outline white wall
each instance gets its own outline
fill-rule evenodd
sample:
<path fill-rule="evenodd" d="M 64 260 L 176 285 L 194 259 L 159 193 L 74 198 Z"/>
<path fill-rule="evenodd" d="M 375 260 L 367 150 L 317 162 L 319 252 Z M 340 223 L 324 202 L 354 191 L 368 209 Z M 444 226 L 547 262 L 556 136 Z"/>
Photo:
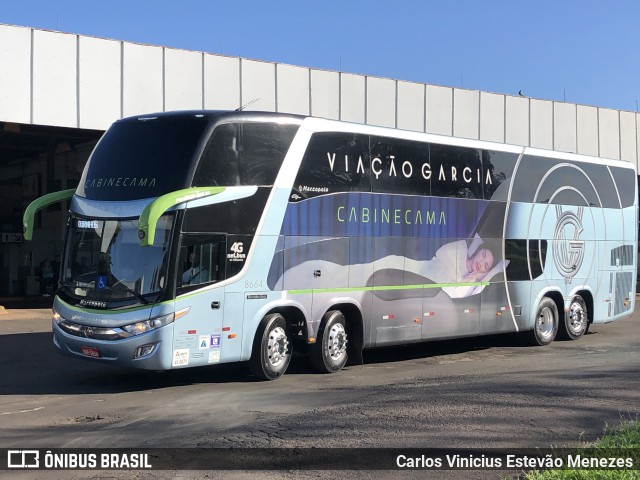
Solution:
<path fill-rule="evenodd" d="M 122 90 L 123 117 L 139 114 L 162 111 L 164 106 L 163 97 L 163 49 L 159 47 L 152 47 L 135 44 L 123 43 Z"/>
<path fill-rule="evenodd" d="M 366 86 L 366 123 L 373 125 L 386 127 L 395 128 L 396 124 L 396 108 L 397 104 L 396 93 L 396 83 L 394 80 L 372 77 L 367 77 Z"/>
<path fill-rule="evenodd" d="M 428 85 L 426 87 L 426 132 L 444 135 L 453 135 L 453 88 Z"/>
<path fill-rule="evenodd" d="M 505 96 L 491 93 L 481 92 L 480 95 L 480 139 L 482 140 L 505 143 Z"/>
<path fill-rule="evenodd" d="M 171 49 L 164 49 L 164 110 L 193 109 L 203 109 L 203 56 L 201 52 L 186 51 Z"/>
<path fill-rule="evenodd" d="M 339 119 L 340 115 L 340 74 L 336 72 L 317 70 L 311 70 L 310 75 L 310 115 L 332 119 Z"/>
<path fill-rule="evenodd" d="M 32 38 L 32 124 L 55 125 L 70 127 L 77 125 L 77 36 L 44 31 L 34 30 Z"/>
<path fill-rule="evenodd" d="M 305 115 L 309 115 L 310 107 L 310 70 L 306 68 L 276 64 L 277 82 L 277 111 L 285 113 L 289 113 Z"/>
<path fill-rule="evenodd" d="M 626 160 L 637 164 L 640 156 L 640 136 L 637 113 L 580 105 L 410 82 L 196 52 L 5 25 L 0 25 L 0 121 L 98 129 L 105 129 L 115 120 L 124 116 L 176 109 L 235 109 L 254 100 L 249 109 L 310 115 L 361 123 L 550 149 Z"/>
<path fill-rule="evenodd" d="M 240 106 L 240 59 L 236 58 L 205 54 L 204 57 L 204 109 L 215 109 L 234 110 Z"/>
<path fill-rule="evenodd" d="M 480 92 L 470 90 L 454 89 L 453 94 L 454 107 L 453 110 L 453 135 L 459 137 L 475 139 L 479 139 L 479 130 Z"/>
<path fill-rule="evenodd" d="M 243 106 L 251 102 L 250 109 L 264 111 L 276 111 L 276 64 L 272 63 L 241 59 L 241 102 Z"/>
<path fill-rule="evenodd" d="M 121 117 L 121 103 L 122 87 L 121 83 L 122 55 L 122 44 L 119 42 L 88 37 L 79 37 L 79 62 L 78 67 L 79 89 L 78 95 L 79 111 L 79 119 L 78 126 L 82 128 L 95 129 L 104 128 L 104 123 L 110 119 L 114 120 Z"/>
<path fill-rule="evenodd" d="M 340 120 L 361 123 L 365 123 L 365 105 L 366 101 L 365 92 L 365 76 L 343 73 L 340 74 Z"/>
<path fill-rule="evenodd" d="M 31 118 L 31 37 L 32 33 L 30 29 L 6 26 L 0 26 L 0 120 L 20 123 L 31 123 Z"/>
<path fill-rule="evenodd" d="M 422 84 L 399 81 L 397 83 L 397 128 L 423 132 L 425 131 L 425 86 Z"/>

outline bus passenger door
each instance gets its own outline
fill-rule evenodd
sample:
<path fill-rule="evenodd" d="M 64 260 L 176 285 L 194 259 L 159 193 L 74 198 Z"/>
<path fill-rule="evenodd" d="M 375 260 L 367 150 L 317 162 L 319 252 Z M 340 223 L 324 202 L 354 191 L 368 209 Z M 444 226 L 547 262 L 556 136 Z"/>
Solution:
<path fill-rule="evenodd" d="M 396 344 L 419 341 L 421 337 L 422 280 L 417 280 L 418 275 L 408 271 L 405 264 L 404 247 L 403 239 L 399 237 L 377 238 L 375 247 L 377 259 L 374 263 L 374 270 L 373 277 L 368 280 L 367 285 L 372 287 L 372 327 L 376 346 Z"/>
<path fill-rule="evenodd" d="M 467 250 L 466 242 L 454 240 L 443 246 L 447 250 L 445 255 L 442 249 L 438 249 L 437 259 L 433 260 L 425 274 L 433 283 L 424 285 L 422 311 L 420 312 L 422 323 L 422 339 L 431 339 L 448 338 L 478 335 L 479 329 L 480 309 L 481 305 L 480 288 L 474 284 L 479 282 L 457 277 L 460 270 L 458 263 L 461 259 L 466 258 Z"/>
<path fill-rule="evenodd" d="M 494 253 L 494 259 L 491 269 L 482 280 L 486 285 L 482 286 L 481 301 L 480 334 L 488 334 L 514 331 L 516 327 L 512 313 L 505 281 L 505 269 L 511 264 L 512 260 L 502 258 L 503 244 L 503 239 L 485 239 L 483 245 Z M 528 270 L 523 272 L 529 281 Z M 515 261 L 511 267 L 517 267 Z M 514 249 L 510 247 L 509 252 Z"/>
<path fill-rule="evenodd" d="M 197 235 L 184 235 L 181 240 L 178 262 L 176 313 L 189 309 L 185 316 L 175 319 L 172 367 L 208 365 L 220 362 L 223 348 L 222 336 L 224 328 L 223 323 L 223 307 L 225 303 L 225 287 L 215 288 L 215 284 L 225 278 L 225 264 L 226 240 L 224 235 Z"/>
<path fill-rule="evenodd" d="M 508 332 L 514 331 L 516 327 L 513 318 L 507 292 L 507 286 L 503 279 L 503 275 L 499 273 L 499 278 L 493 279 L 488 286 L 484 288 L 481 294 L 481 298 L 482 302 L 481 307 L 480 334 L 488 334 Z"/>

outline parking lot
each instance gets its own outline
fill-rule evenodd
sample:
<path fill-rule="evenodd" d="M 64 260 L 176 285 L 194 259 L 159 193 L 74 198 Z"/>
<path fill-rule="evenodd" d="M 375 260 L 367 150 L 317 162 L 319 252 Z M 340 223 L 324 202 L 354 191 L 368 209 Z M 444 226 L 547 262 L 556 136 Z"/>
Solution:
<path fill-rule="evenodd" d="M 0 444 L 1 448 L 216 447 L 308 447 L 485 448 L 546 447 L 550 445 L 573 445 L 601 437 L 605 426 L 615 426 L 623 419 L 636 418 L 640 407 L 640 318 L 637 314 L 612 324 L 592 326 L 590 333 L 576 342 L 554 342 L 550 347 L 521 347 L 514 336 L 508 335 L 419 344 L 365 352 L 365 365 L 348 367 L 334 375 L 316 375 L 304 357 L 295 358 L 286 376 L 272 382 L 255 382 L 242 364 L 163 372 L 130 371 L 58 356 L 51 343 L 49 310 L 9 310 L 0 317 L 0 348 L 3 371 L 0 381 Z M 495 472 L 479 472 L 480 478 L 495 478 Z M 454 473 L 439 472 L 446 478 L 461 478 Z M 133 472 L 125 478 L 137 478 Z"/>

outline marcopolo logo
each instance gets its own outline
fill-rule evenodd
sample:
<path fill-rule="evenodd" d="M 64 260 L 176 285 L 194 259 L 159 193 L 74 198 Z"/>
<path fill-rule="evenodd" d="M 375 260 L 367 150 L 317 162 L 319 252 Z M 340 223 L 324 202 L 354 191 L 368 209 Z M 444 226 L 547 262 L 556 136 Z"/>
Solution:
<path fill-rule="evenodd" d="M 579 238 L 584 229 L 582 221 L 583 213 L 583 207 L 578 207 L 577 212 L 569 211 L 562 212 L 562 206 L 556 206 L 557 221 L 554 234 L 553 251 L 553 257 L 555 265 L 558 270 L 563 276 L 567 284 L 571 283 L 572 279 L 580 269 L 585 255 L 584 241 L 580 240 Z"/>

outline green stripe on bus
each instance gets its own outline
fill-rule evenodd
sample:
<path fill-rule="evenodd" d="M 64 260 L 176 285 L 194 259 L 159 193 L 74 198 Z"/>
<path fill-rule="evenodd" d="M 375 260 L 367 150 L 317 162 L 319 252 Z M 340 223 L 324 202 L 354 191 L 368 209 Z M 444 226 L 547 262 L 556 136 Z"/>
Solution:
<path fill-rule="evenodd" d="M 401 290 L 426 289 L 431 288 L 462 287 L 468 286 L 471 287 L 481 286 L 483 287 L 489 285 L 489 282 L 466 282 L 462 283 L 452 283 L 430 284 L 406 285 L 371 286 L 355 287 L 322 288 L 316 289 L 300 289 L 288 290 L 288 293 L 293 294 L 331 293 L 338 293 L 364 291 L 378 291 Z"/>

